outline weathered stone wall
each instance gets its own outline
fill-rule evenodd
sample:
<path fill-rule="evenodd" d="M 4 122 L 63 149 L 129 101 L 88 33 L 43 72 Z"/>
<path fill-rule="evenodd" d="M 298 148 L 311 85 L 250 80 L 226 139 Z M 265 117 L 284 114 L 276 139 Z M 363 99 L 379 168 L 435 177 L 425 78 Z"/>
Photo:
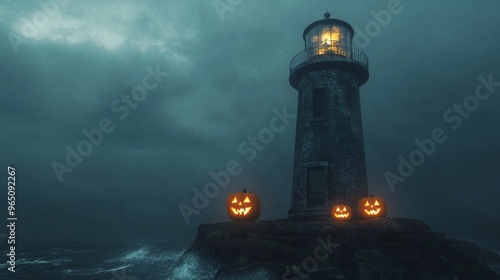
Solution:
<path fill-rule="evenodd" d="M 299 95 L 295 149 L 294 172 L 292 194 L 292 205 L 290 211 L 290 217 L 307 213 L 322 215 L 328 215 L 331 206 L 338 202 L 351 204 L 354 210 L 359 199 L 368 195 L 363 138 L 358 77 L 351 72 L 340 68 L 326 70 L 310 71 L 302 77 L 299 87 Z M 309 167 L 327 166 L 329 175 L 327 190 L 327 203 L 323 207 L 311 208 L 307 206 L 307 171 Z M 313 113 L 313 102 L 312 91 L 318 88 L 326 88 L 327 94 L 327 117 L 314 118 Z"/>

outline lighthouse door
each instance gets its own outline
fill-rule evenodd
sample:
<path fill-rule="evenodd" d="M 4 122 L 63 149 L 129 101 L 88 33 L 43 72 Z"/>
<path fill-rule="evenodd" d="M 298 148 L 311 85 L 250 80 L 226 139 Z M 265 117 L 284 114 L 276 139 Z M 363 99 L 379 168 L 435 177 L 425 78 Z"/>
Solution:
<path fill-rule="evenodd" d="M 308 169 L 307 180 L 307 201 L 308 207 L 315 207 L 324 206 L 326 202 L 327 194 L 328 171 L 327 167 L 313 167 Z"/>

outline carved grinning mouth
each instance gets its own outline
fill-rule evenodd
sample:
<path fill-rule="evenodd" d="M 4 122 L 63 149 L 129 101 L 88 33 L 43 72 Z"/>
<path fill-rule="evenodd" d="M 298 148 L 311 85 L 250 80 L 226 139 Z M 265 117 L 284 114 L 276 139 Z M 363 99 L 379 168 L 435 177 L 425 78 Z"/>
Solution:
<path fill-rule="evenodd" d="M 337 218 L 345 218 L 349 217 L 349 213 L 344 213 L 346 214 L 341 213 L 341 214 L 334 213 L 334 216 Z"/>
<path fill-rule="evenodd" d="M 231 207 L 232 212 L 236 215 L 240 215 L 245 216 L 248 214 L 252 207 L 237 208 Z"/>
<path fill-rule="evenodd" d="M 368 215 L 375 215 L 379 214 L 379 213 L 381 210 L 381 208 L 377 208 L 376 210 L 372 209 L 370 210 L 364 209 L 364 212 Z"/>

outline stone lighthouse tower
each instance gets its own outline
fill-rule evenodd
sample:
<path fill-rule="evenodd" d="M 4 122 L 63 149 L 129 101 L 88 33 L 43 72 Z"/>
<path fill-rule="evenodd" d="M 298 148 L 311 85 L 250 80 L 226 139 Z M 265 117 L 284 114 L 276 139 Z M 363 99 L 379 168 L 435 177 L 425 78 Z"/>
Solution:
<path fill-rule="evenodd" d="M 294 161 L 292 197 L 291 207 L 288 214 L 290 218 L 316 217 L 329 215 L 331 206 L 337 203 L 347 203 L 355 209 L 359 199 L 368 195 L 360 103 L 359 87 L 367 82 L 369 76 L 367 55 L 352 47 L 353 27 L 342 20 L 330 18 L 328 11 L 323 18 L 307 26 L 303 33 L 305 44 L 305 50 L 299 53 L 291 60 L 289 81 L 292 87 L 298 90 L 298 107 Z"/>

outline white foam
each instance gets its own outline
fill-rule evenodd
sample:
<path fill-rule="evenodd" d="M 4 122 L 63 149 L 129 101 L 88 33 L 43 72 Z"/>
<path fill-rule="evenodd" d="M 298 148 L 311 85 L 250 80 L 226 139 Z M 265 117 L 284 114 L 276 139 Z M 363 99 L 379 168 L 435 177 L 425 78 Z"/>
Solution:
<path fill-rule="evenodd" d="M 120 261 L 129 262 L 127 261 L 132 261 L 143 260 L 149 257 L 150 253 L 150 252 L 149 248 L 145 247 L 143 247 L 141 248 L 128 253 L 124 256 L 120 258 Z"/>
<path fill-rule="evenodd" d="M 18 265 L 37 264 L 53 264 L 57 266 L 59 266 L 65 263 L 71 262 L 72 260 L 73 259 L 64 258 L 52 259 L 48 259 L 38 258 L 40 259 L 35 259 L 31 260 L 27 259 L 19 259 L 17 262 Z"/>
<path fill-rule="evenodd" d="M 128 263 L 133 262 L 151 262 L 166 261 L 170 261 L 179 259 L 182 255 L 183 251 L 161 251 L 159 250 L 153 251 L 150 247 L 146 246 L 131 251 L 126 253 L 120 257 L 111 259 L 110 262 L 124 262 Z"/>
<path fill-rule="evenodd" d="M 205 263 L 201 260 L 194 254 L 191 254 L 186 257 L 173 269 L 172 274 L 173 280 L 192 280 L 213 279 L 214 276 L 218 268 L 215 266 Z"/>
<path fill-rule="evenodd" d="M 106 268 L 108 269 L 103 268 L 87 269 L 89 268 L 75 269 L 66 269 L 62 271 L 64 274 L 73 275 L 93 275 L 103 273 L 111 273 L 115 271 L 120 271 L 125 269 L 129 267 L 129 265 L 124 265 L 119 267 L 113 268 Z"/>

